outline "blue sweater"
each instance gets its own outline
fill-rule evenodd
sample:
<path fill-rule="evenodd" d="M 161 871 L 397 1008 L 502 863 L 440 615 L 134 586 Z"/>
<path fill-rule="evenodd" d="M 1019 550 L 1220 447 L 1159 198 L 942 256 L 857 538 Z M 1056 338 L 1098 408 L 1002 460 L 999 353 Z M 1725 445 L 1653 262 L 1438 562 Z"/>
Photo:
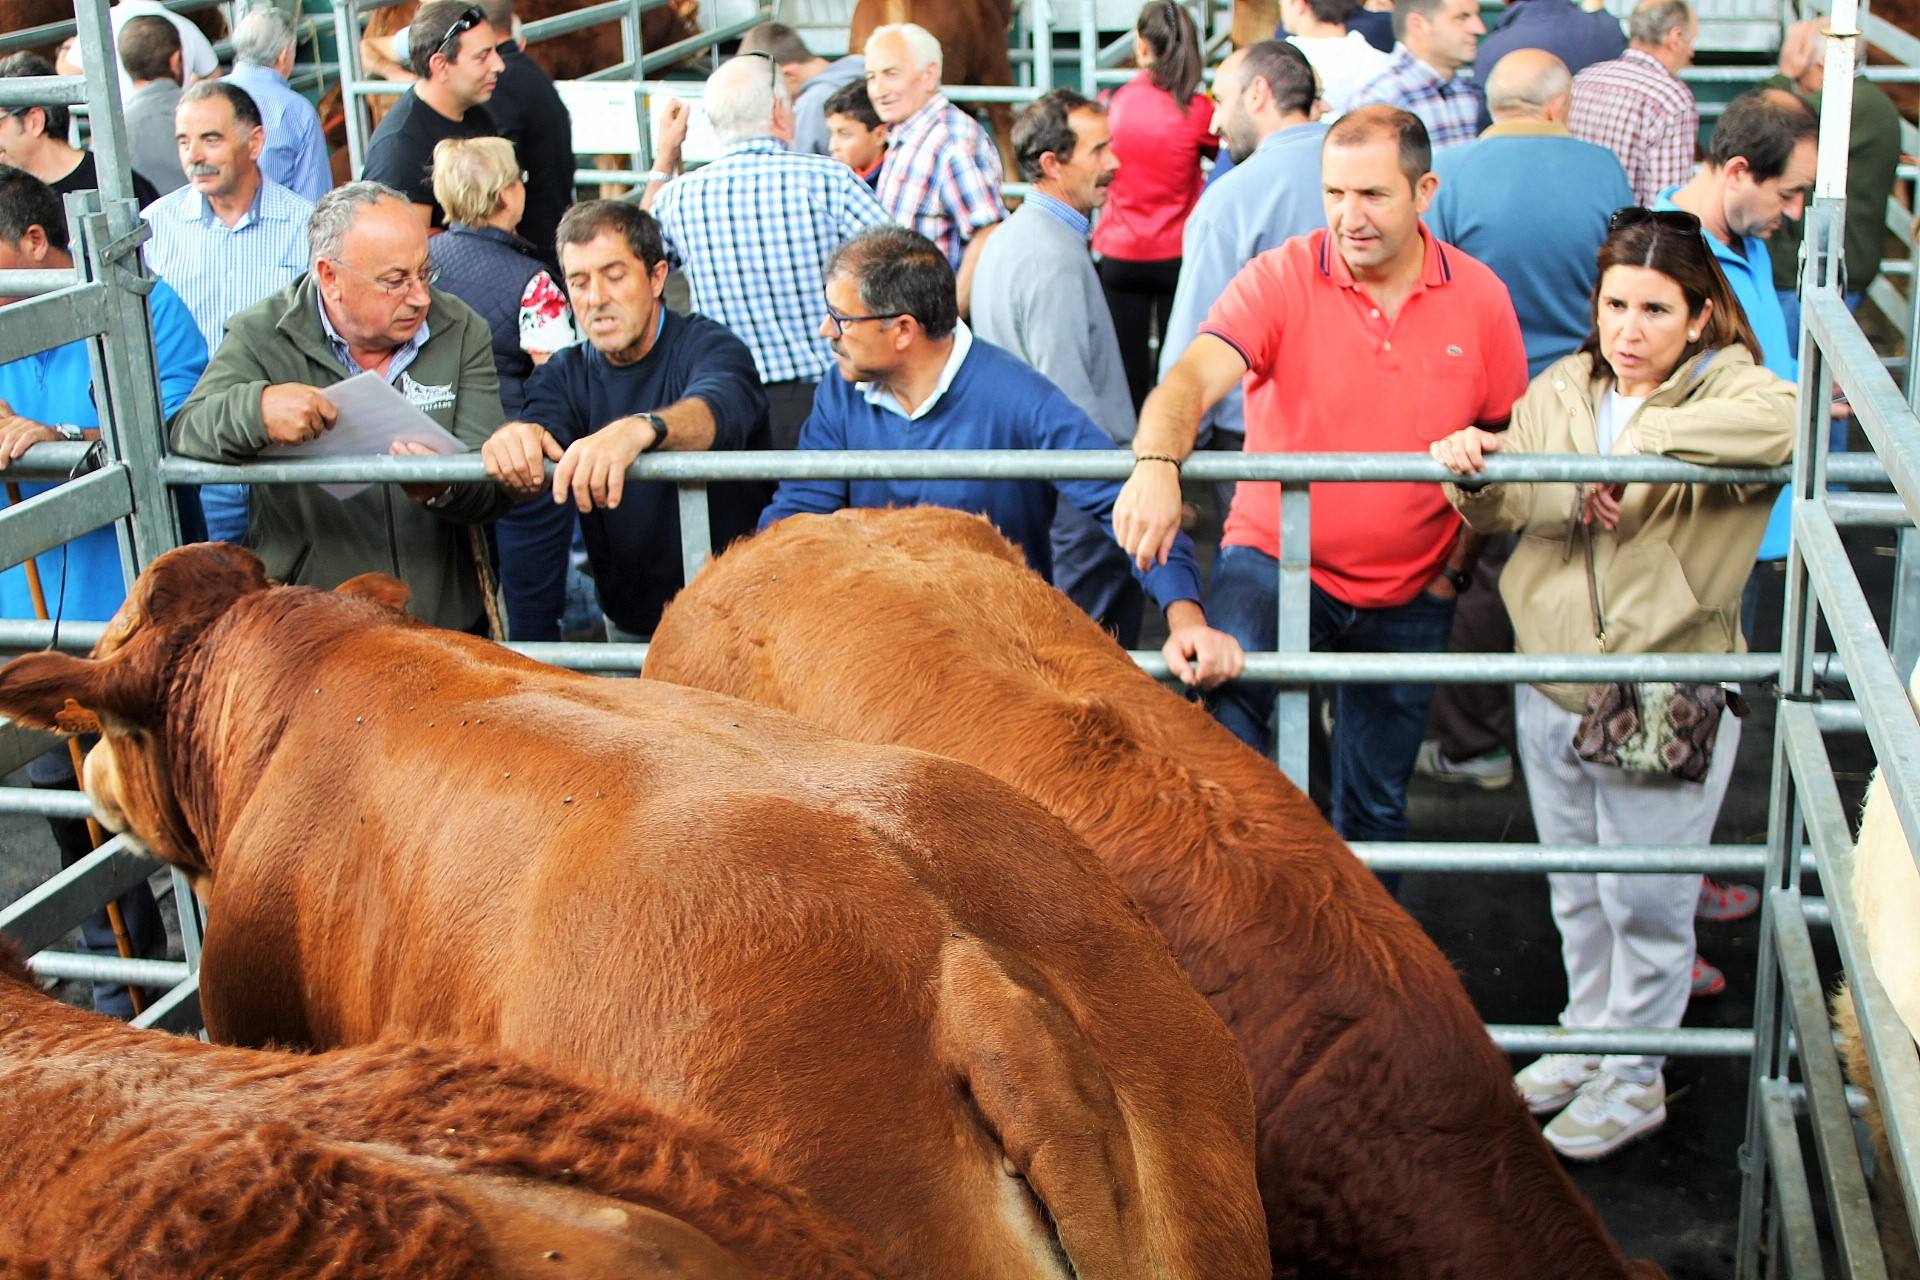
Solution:
<path fill-rule="evenodd" d="M 649 353 L 632 366 L 616 367 L 587 342 L 561 350 L 528 378 L 523 418 L 547 429 L 563 447 L 620 417 L 662 409 L 685 398 L 700 398 L 716 420 L 712 450 L 768 447 L 767 402 L 748 348 L 724 326 L 700 316 L 685 316 L 663 308 L 663 325 Z M 598 509 L 581 517 L 582 532 L 602 611 L 625 631 L 650 635 L 666 603 L 683 584 L 677 491 L 671 483 L 627 483 L 618 509 Z M 768 491 L 763 483 L 712 484 L 709 488 L 709 521 L 715 550 L 751 530 Z M 550 494 L 532 500 L 551 503 Z"/>
<path fill-rule="evenodd" d="M 801 429 L 797 448 L 828 450 L 1114 450 L 1114 442 L 1050 382 L 1009 353 L 976 337 L 947 390 L 924 416 L 915 421 L 869 402 L 855 385 L 832 373 L 820 381 L 812 414 Z M 1111 516 L 1121 485 L 1111 480 L 838 480 L 783 480 L 761 520 L 762 526 L 799 512 L 828 513 L 842 509 L 934 505 L 982 514 L 1023 550 L 1032 569 L 1051 581 L 1052 565 L 1049 535 L 1058 499 L 1063 497 L 1112 531 Z M 1175 601 L 1201 599 L 1191 542 L 1182 533 L 1167 562 L 1138 577 L 1163 609 Z"/>

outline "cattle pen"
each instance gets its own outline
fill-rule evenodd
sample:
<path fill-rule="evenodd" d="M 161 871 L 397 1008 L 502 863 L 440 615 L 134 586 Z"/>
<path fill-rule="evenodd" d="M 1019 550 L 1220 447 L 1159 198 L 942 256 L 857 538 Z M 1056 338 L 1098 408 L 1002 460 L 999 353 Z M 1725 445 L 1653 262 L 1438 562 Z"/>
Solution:
<path fill-rule="evenodd" d="M 1887 1275 L 1869 1204 L 1868 1175 L 1827 1021 L 1815 932 L 1828 929 L 1850 983 L 1890 1130 L 1900 1210 L 1920 1225 L 1920 1056 L 1872 970 L 1851 895 L 1853 829 L 1835 781 L 1829 738 L 1863 733 L 1887 783 L 1911 852 L 1920 849 L 1920 731 L 1905 686 L 1920 645 L 1920 368 L 1903 361 L 1904 391 L 1843 303 L 1836 280 L 1844 202 L 1848 111 L 1823 113 L 1819 182 L 1807 216 L 1799 443 L 1790 469 L 1710 468 L 1655 458 L 1501 457 L 1488 462 L 1492 481 L 1790 483 L 1794 498 L 1782 641 L 1777 651 L 1724 655 L 1331 654 L 1307 651 L 1312 482 L 1443 481 L 1439 465 L 1412 455 L 1196 456 L 1185 470 L 1191 480 L 1273 480 L 1283 487 L 1278 648 L 1248 657 L 1248 676 L 1279 687 L 1278 766 L 1305 785 L 1310 686 L 1346 682 L 1498 683 L 1629 680 L 1776 681 L 1779 692 L 1764 845 L 1593 847 L 1428 842 L 1355 846 L 1376 870 L 1535 875 L 1555 870 L 1694 871 L 1759 878 L 1766 884 L 1750 1026 L 1572 1032 L 1550 1025 L 1493 1024 L 1488 1032 L 1508 1052 L 1641 1052 L 1748 1059 L 1747 1138 L 1737 1154 L 1743 1181 L 1735 1262 L 1740 1276 Z M 16 297 L 0 330 L 0 363 L 76 340 L 87 340 L 104 433 L 99 444 L 37 444 L 9 474 L 60 485 L 0 512 L 0 567 L 15 566 L 100 526 L 116 528 L 127 576 L 181 541 L 170 485 L 481 480 L 478 458 L 363 458 L 224 466 L 174 457 L 165 448 L 140 250 L 145 231 L 134 204 L 105 0 L 80 0 L 74 21 L 88 77 L 0 80 L 0 109 L 40 102 L 88 103 L 102 191 L 67 199 L 76 266 L 69 272 L 0 272 L 0 295 Z M 82 917 L 162 868 L 118 838 L 0 910 L 0 927 L 46 976 L 101 978 L 169 989 L 137 1022 L 188 1033 L 198 1028 L 198 916 L 186 878 L 173 871 L 185 953 L 182 963 L 100 958 L 57 949 Z M 993 453 L 648 455 L 628 474 L 678 486 L 688 576 L 710 557 L 706 484 L 726 480 L 802 478 L 1125 478 L 1126 457 Z M 1899 528 L 1894 627 L 1884 639 L 1841 541 L 1842 529 Z M 650 71 L 689 51 L 640 47 L 639 15 L 664 0 L 615 0 L 560 20 L 549 35 L 613 15 L 631 25 L 627 61 L 605 75 L 630 85 L 642 124 Z M 1919 63 L 1920 42 L 1837 0 L 1829 24 L 1827 84 L 1851 86 L 1860 34 Z M 641 668 L 645 645 L 523 644 L 511 646 L 542 661 L 616 676 Z M 0 621 L 0 650 L 87 650 L 103 633 L 100 623 Z M 3 788 L 0 813 L 85 817 L 88 801 L 75 793 Z M 1843 388 L 1872 453 L 1829 454 L 1830 381 Z M 1920 310 L 1920 287 L 1907 267 L 1905 295 L 1884 279 L 1870 296 L 1912 336 Z M 1087 4 L 1077 54 L 1089 83 L 1112 77 Z M 1023 101 L 1048 82 L 1049 68 L 1029 86 L 955 94 L 975 100 Z M 340 70 L 351 99 L 371 93 L 348 46 Z M 8 739 L 9 769 L 47 744 L 19 733 Z M 336 0 L 335 29 L 358 29 L 362 0 Z M 1157 652 L 1133 655 L 1151 675 L 1167 676 Z M 1044 51 L 1030 66 L 1052 67 L 1051 28 L 1043 18 Z M 1914 67 L 1894 67 L 1876 79 L 1913 80 Z M 709 32 L 703 48 L 739 30 Z"/>

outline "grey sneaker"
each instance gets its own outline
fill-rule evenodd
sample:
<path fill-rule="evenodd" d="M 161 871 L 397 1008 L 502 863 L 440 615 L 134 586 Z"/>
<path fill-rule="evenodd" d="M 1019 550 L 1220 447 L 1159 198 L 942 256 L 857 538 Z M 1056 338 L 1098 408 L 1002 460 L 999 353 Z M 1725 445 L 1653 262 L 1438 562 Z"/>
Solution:
<path fill-rule="evenodd" d="M 1562 1156 L 1575 1161 L 1593 1161 L 1607 1156 L 1633 1140 L 1653 1132 L 1665 1124 L 1666 1114 L 1663 1077 L 1658 1076 L 1649 1084 L 1639 1084 L 1602 1073 L 1585 1085 L 1567 1108 L 1544 1128 L 1543 1136 Z"/>
<path fill-rule="evenodd" d="M 1600 1059 L 1596 1056 L 1549 1053 L 1514 1075 L 1515 1088 L 1534 1115 L 1552 1114 L 1572 1101 L 1582 1086 L 1600 1074 Z"/>
<path fill-rule="evenodd" d="M 1415 763 L 1415 773 L 1444 783 L 1470 785 L 1486 789 L 1502 789 L 1513 781 L 1513 762 L 1510 753 L 1503 747 L 1466 760 L 1458 761 L 1446 757 L 1441 751 L 1437 740 L 1429 739 L 1422 742 Z"/>

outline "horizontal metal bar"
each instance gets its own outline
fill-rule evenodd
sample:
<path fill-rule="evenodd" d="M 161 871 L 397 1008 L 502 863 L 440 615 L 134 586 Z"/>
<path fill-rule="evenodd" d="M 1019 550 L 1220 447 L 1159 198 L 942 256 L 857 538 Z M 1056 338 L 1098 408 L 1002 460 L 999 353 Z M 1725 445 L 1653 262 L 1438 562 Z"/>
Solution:
<path fill-rule="evenodd" d="M 1884 1280 L 1886 1272 L 1858 1148 L 1846 1104 L 1840 1067 L 1834 1046 L 1819 973 L 1798 890 L 1777 887 L 1770 890 L 1772 925 L 1787 1009 L 1797 1041 L 1801 1074 L 1807 1087 L 1809 1110 L 1831 1221 L 1836 1227 L 1840 1247 L 1849 1261 L 1847 1274 L 1860 1280 Z"/>
<path fill-rule="evenodd" d="M 33 445 L 20 458 L 13 461 L 0 475 L 0 479 L 36 481 L 67 480 L 87 457 L 92 445 L 86 442 L 57 441 Z"/>
<path fill-rule="evenodd" d="M 1911 516 L 1920 521 L 1920 423 L 1836 291 L 1825 287 L 1811 291 L 1803 300 L 1803 313 L 1810 333 L 1819 347 L 1832 374 L 1847 394 L 1856 421 L 1865 431 Z"/>
<path fill-rule="evenodd" d="M 168 991 L 133 1020 L 131 1025 L 137 1028 L 163 1030 L 178 1033 L 197 1032 L 203 1024 L 199 1000 L 200 972 L 194 971 L 182 982 Z"/>
<path fill-rule="evenodd" d="M 104 333 L 107 325 L 107 286 L 99 283 L 76 284 L 8 305 L 6 325 L 0 327 L 0 365 L 47 351 L 72 342 Z M 0 87 L 16 82 L 0 79 Z"/>
<path fill-rule="evenodd" d="M 1876 46 L 1902 63 L 1910 66 L 1920 63 L 1920 39 L 1875 14 L 1862 14 L 1860 29 L 1868 42 Z"/>
<path fill-rule="evenodd" d="M 1488 1032 L 1503 1051 L 1513 1053 L 1659 1054 L 1663 1055 L 1749 1057 L 1753 1051 L 1752 1028 L 1687 1028 L 1655 1029 L 1627 1028 L 1589 1028 L 1573 1029 L 1556 1026 L 1488 1025 Z"/>
<path fill-rule="evenodd" d="M 1247 654 L 1243 679 L 1258 683 L 1310 684 L 1319 683 L 1442 683 L 1446 684 L 1597 683 L 1620 680 L 1653 680 L 1693 682 L 1759 681 L 1779 674 L 1779 654 L 1591 654 L 1563 655 L 1492 653 L 1422 654 L 1308 652 Z"/>
<path fill-rule="evenodd" d="M 1819 1280 L 1824 1275 L 1811 1189 L 1800 1146 L 1799 1133 L 1787 1087 L 1781 1080 L 1771 1078 L 1760 1081 L 1761 1127 L 1767 1162 L 1772 1172 L 1772 1190 L 1779 1221 L 1776 1229 L 1785 1246 L 1783 1275 L 1789 1280 Z"/>
<path fill-rule="evenodd" d="M 44 950 L 28 958 L 28 968 L 39 976 L 93 982 L 110 982 L 153 988 L 170 988 L 185 980 L 189 973 L 188 965 L 181 962 Z"/>
<path fill-rule="evenodd" d="M 93 816 L 92 806 L 86 793 L 76 790 L 10 786 L 0 788 L 0 813 L 36 816 L 51 818 L 85 819 Z"/>
<path fill-rule="evenodd" d="M 57 944 L 102 904 L 137 886 L 164 864 L 133 851 L 124 837 L 114 837 L 101 847 L 0 909 L 0 933 L 8 936 L 23 953 L 31 954 Z"/>
<path fill-rule="evenodd" d="M 1368 867 L 1376 871 L 1497 873 L 1594 872 L 1608 871 L 1642 873 L 1696 871 L 1720 877 L 1760 874 L 1766 870 L 1767 852 L 1764 844 L 1737 846 L 1691 846 L 1673 845 L 1615 846 L 1518 844 L 1510 845 L 1475 842 L 1378 842 L 1353 842 L 1349 847 Z"/>
<path fill-rule="evenodd" d="M 1881 493 L 1849 493 L 1830 493 L 1824 500 L 1834 524 L 1840 527 L 1903 527 L 1914 523 L 1898 495 Z"/>
<path fill-rule="evenodd" d="M 54 292 L 83 282 L 81 275 L 75 270 L 22 270 L 0 270 L 0 296 L 18 299 Z"/>
<path fill-rule="evenodd" d="M 78 76 L 30 76 L 0 79 L 0 108 L 26 108 L 35 106 L 72 105 L 86 101 L 88 94 L 86 78 Z"/>
<path fill-rule="evenodd" d="M 125 463 L 116 463 L 0 509 L 0 569 L 9 568 L 132 513 L 133 497 L 129 471 Z"/>
<path fill-rule="evenodd" d="M 1850 700 L 1831 700 L 1813 704 L 1812 711 L 1816 724 L 1822 733 L 1865 733 L 1864 715 L 1857 702 Z"/>
<path fill-rule="evenodd" d="M 1126 479 L 1134 464 L 1129 451 L 1119 450 L 897 450 L 685 452 L 645 454 L 627 470 L 633 480 L 926 479 Z M 485 479 L 484 463 L 476 453 L 434 457 L 356 456 L 323 460 L 217 464 L 170 456 L 162 461 L 164 474 L 170 483 L 329 483 L 359 480 L 378 482 L 468 482 Z M 1615 481 L 1629 483 L 1785 484 L 1790 478 L 1789 468 L 1712 467 L 1643 455 L 1530 454 L 1488 459 L 1488 483 Z M 1196 454 L 1182 468 L 1187 479 L 1305 482 L 1393 482 L 1436 483 L 1453 477 L 1425 454 Z"/>

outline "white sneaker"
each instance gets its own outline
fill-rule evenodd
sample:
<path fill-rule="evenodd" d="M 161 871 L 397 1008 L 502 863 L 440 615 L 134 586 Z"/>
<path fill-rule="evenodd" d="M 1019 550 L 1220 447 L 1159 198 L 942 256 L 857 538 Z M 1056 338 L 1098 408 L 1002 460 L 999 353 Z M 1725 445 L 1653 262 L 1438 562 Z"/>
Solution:
<path fill-rule="evenodd" d="M 1543 1115 L 1558 1111 L 1572 1101 L 1581 1087 L 1600 1074 L 1600 1059 L 1596 1056 L 1565 1054 L 1549 1054 L 1538 1059 L 1514 1076 L 1514 1085 L 1532 1114 Z"/>
<path fill-rule="evenodd" d="M 1543 1129 L 1543 1136 L 1565 1158 L 1588 1162 L 1607 1156 L 1633 1140 L 1657 1130 L 1666 1120 L 1664 1081 L 1659 1075 L 1649 1084 L 1636 1084 L 1602 1072 L 1581 1089 L 1570 1105 Z"/>

